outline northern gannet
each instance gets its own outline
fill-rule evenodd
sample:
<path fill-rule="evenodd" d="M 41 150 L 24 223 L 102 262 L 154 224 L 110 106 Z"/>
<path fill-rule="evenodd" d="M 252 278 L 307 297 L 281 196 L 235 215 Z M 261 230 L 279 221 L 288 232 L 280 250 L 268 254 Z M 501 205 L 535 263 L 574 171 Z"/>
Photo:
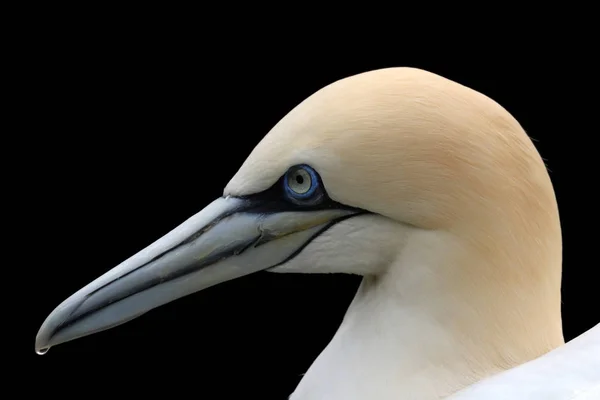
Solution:
<path fill-rule="evenodd" d="M 362 73 L 330 84 L 302 102 L 279 121 L 255 148 L 225 188 L 223 196 L 144 249 L 69 297 L 48 316 L 37 333 L 35 351 L 45 353 L 50 347 L 122 324 L 156 307 L 205 288 L 261 270 L 283 273 L 351 273 L 364 277 L 337 333 L 311 366 L 289 399 L 294 400 L 371 400 L 488 399 L 501 388 L 515 391 L 507 398 L 572 399 L 600 383 L 599 327 L 564 346 L 560 308 L 561 294 L 562 241 L 556 198 L 544 162 L 519 123 L 499 104 L 480 93 L 436 74 L 413 68 L 389 68 Z M 549 374 L 548 367 L 558 377 L 541 382 L 529 378 L 540 372 Z M 535 384 L 538 397 L 526 397 L 524 386 Z M 554 380 L 571 374 L 562 391 Z M 561 349 L 575 361 L 576 367 L 561 358 Z"/>

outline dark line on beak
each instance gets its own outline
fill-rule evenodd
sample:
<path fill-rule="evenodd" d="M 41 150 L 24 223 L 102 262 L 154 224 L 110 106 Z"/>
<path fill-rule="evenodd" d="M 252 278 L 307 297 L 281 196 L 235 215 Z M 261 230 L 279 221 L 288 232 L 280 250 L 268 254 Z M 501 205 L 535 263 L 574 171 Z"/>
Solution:
<path fill-rule="evenodd" d="M 96 307 L 81 314 L 72 319 L 69 319 L 85 302 L 94 293 L 98 292 L 101 288 L 94 291 L 86 296 L 70 314 L 65 320 L 63 324 L 58 325 L 49 337 L 55 336 L 60 330 L 72 325 L 88 316 L 101 310 L 114 303 L 118 302 L 156 286 L 198 271 L 219 261 L 242 253 L 259 241 L 262 235 L 258 235 L 243 244 L 241 248 L 236 246 L 212 255 L 195 264 L 191 264 L 179 270 L 175 273 L 169 276 L 157 277 L 132 288 L 128 291 L 115 298 L 110 299 L 100 304 Z M 129 274 L 126 274 L 108 283 L 111 284 Z M 151 264 L 149 262 L 134 270 L 138 270 L 142 267 Z M 105 288 L 108 284 L 103 286 Z"/>
<path fill-rule="evenodd" d="M 86 299 L 114 282 L 126 277 L 138 270 L 160 259 L 173 251 L 194 241 L 220 222 L 225 219 L 237 213 L 244 212 L 263 214 L 270 214 L 282 211 L 312 211 L 319 208 L 314 207 L 310 208 L 302 208 L 285 203 L 271 202 L 265 205 L 261 196 L 257 196 L 256 198 L 252 197 L 246 198 L 237 198 L 245 201 L 239 205 L 229 210 L 216 218 L 186 238 L 151 259 L 145 263 L 104 284 L 86 295 Z M 71 315 L 77 311 L 78 307 L 71 312 Z"/>
<path fill-rule="evenodd" d="M 365 211 L 360 209 L 347 206 L 332 200 L 325 196 L 323 200 L 318 204 L 307 206 L 302 206 L 288 202 L 282 199 L 279 192 L 277 183 L 269 189 L 263 192 L 248 196 L 234 198 L 243 201 L 236 207 L 234 207 L 224 213 L 177 244 L 159 254 L 147 262 L 131 270 L 103 285 L 86 295 L 86 299 L 116 281 L 125 277 L 165 256 L 175 250 L 194 241 L 221 221 L 237 213 L 244 212 L 259 214 L 271 214 L 279 212 L 291 211 L 302 212 L 339 208 L 355 211 L 359 213 Z M 261 238 L 262 241 L 269 240 L 265 238 Z M 72 314 L 78 310 L 74 308 Z"/>
<path fill-rule="evenodd" d="M 175 250 L 194 241 L 224 219 L 234 214 L 245 210 L 251 208 L 253 204 L 246 203 L 248 204 L 242 204 L 238 207 L 233 208 L 225 213 L 219 216 L 212 221 L 189 236 L 151 259 L 147 262 L 131 270 L 99 287 L 86 295 L 86 299 L 114 282 L 126 277 L 138 270 L 141 269 L 165 256 Z M 78 307 L 73 310 L 71 314 L 76 313 Z"/>
<path fill-rule="evenodd" d="M 87 311 L 79 315 L 72 319 L 69 319 L 85 302 L 93 293 L 97 293 L 101 288 L 97 289 L 85 297 L 76 308 L 64 322 L 56 327 L 50 336 L 50 338 L 57 334 L 60 330 L 64 329 L 114 303 L 125 300 L 127 298 L 156 286 L 198 271 L 219 261 L 233 256 L 241 254 L 250 248 L 259 246 L 277 237 L 260 234 L 249 240 L 240 246 L 236 246 L 208 257 L 198 263 L 187 266 L 171 276 L 152 279 L 124 293 L 117 298 L 110 299 L 94 308 Z M 338 223 L 355 216 L 364 214 L 367 212 L 356 212 L 358 213 L 343 216 L 332 220 L 321 229 L 314 234 L 296 250 L 281 262 L 264 269 L 267 270 L 275 268 L 289 261 L 295 257 L 317 237 Z M 137 270 L 151 263 L 151 261 L 135 269 Z M 110 282 L 110 284 L 129 274 L 124 275 Z"/>

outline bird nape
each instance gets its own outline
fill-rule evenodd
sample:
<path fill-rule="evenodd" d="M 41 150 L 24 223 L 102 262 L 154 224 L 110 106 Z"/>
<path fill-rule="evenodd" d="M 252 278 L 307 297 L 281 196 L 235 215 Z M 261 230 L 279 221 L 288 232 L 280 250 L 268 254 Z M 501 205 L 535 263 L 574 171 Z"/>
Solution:
<path fill-rule="evenodd" d="M 35 348 L 41 355 L 51 347 L 122 324 L 154 308 L 210 286 L 262 270 L 280 273 L 347 273 L 363 275 L 362 282 L 337 333 L 308 370 L 290 398 L 294 400 L 327 399 L 361 400 L 444 399 L 488 377 L 530 362 L 564 345 L 561 320 L 561 292 L 562 242 L 556 197 L 543 161 L 521 126 L 507 111 L 487 96 L 438 75 L 414 68 L 389 68 L 359 74 L 330 84 L 295 107 L 257 145 L 224 190 L 224 195 L 169 233 L 69 297 L 48 316 L 37 333 Z"/>

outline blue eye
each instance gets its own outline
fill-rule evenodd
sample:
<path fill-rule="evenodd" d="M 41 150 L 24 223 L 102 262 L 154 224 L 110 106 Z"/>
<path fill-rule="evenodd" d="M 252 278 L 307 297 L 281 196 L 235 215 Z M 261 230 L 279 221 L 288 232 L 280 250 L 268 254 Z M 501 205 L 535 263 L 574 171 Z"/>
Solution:
<path fill-rule="evenodd" d="M 316 172 L 311 168 L 305 165 L 293 167 L 286 173 L 284 180 L 284 185 L 286 192 L 292 199 L 303 200 L 308 200 L 316 193 L 319 183 Z"/>

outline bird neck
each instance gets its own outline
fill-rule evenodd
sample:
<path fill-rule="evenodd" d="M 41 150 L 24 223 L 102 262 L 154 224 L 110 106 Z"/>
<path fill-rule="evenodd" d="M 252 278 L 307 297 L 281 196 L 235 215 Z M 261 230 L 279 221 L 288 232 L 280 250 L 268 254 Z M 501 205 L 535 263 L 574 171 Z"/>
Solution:
<path fill-rule="evenodd" d="M 479 265 L 476 269 L 472 259 L 465 265 L 448 265 L 448 263 L 466 261 L 455 252 L 452 256 L 438 247 L 439 253 L 426 246 L 427 253 L 411 254 L 411 249 L 404 249 L 404 255 L 384 275 L 365 277 L 336 334 L 306 373 L 290 400 L 311 400 L 326 399 L 363 400 L 367 399 L 390 400 L 412 399 L 425 400 L 442 399 L 477 381 L 535 358 L 564 343 L 560 318 L 560 301 L 554 306 L 556 294 L 552 294 L 551 307 L 543 296 L 527 297 L 527 281 L 522 288 L 513 283 L 509 296 L 505 284 L 492 281 L 492 276 L 479 276 L 478 283 L 472 284 L 477 271 L 490 271 L 490 266 Z M 466 278 L 460 277 L 461 266 Z"/>

